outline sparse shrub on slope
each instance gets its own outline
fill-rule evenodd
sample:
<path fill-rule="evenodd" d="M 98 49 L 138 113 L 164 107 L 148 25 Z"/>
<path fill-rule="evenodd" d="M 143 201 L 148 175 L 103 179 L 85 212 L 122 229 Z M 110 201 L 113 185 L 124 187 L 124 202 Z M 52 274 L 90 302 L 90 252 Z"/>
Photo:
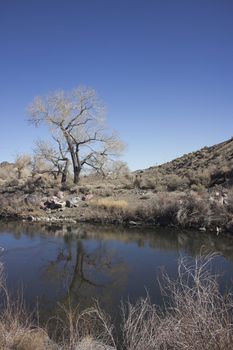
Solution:
<path fill-rule="evenodd" d="M 164 180 L 164 181 L 167 186 L 168 191 L 176 191 L 178 189 L 187 187 L 188 183 L 188 179 L 185 177 L 181 177 L 177 175 L 173 174 L 175 175 L 167 175 Z"/>

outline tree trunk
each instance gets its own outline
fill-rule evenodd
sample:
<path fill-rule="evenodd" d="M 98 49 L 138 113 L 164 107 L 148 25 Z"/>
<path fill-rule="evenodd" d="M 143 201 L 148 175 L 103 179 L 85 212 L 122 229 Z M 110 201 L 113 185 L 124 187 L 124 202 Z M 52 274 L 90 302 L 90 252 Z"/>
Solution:
<path fill-rule="evenodd" d="M 69 166 L 69 160 L 67 157 L 65 160 L 65 166 L 62 172 L 62 177 L 61 182 L 62 184 L 66 183 L 67 179 L 68 170 Z"/>
<path fill-rule="evenodd" d="M 79 175 L 78 170 L 76 167 L 74 170 L 74 181 L 73 179 L 74 184 L 78 184 L 79 180 Z"/>
<path fill-rule="evenodd" d="M 22 175 L 22 169 L 18 169 L 18 179 L 21 179 Z"/>
<path fill-rule="evenodd" d="M 74 177 L 73 180 L 74 184 L 78 184 L 80 178 L 80 174 L 81 170 L 78 160 L 75 153 L 73 154 L 71 154 L 72 161 L 73 165 L 73 173 Z"/>
<path fill-rule="evenodd" d="M 74 176 L 73 180 L 74 184 L 78 184 L 80 178 L 80 174 L 82 167 L 79 158 L 79 145 L 74 145 L 74 144 L 66 130 L 62 129 L 64 135 L 68 144 L 68 147 L 72 162 L 73 168 L 73 172 Z M 76 150 L 73 148 L 76 147 Z"/>

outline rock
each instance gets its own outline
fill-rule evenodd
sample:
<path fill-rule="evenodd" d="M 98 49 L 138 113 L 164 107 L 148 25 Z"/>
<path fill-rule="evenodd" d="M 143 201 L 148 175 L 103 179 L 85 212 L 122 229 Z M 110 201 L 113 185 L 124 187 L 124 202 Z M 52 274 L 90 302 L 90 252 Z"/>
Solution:
<path fill-rule="evenodd" d="M 133 221 L 129 221 L 129 225 L 135 225 L 133 226 L 140 225 L 140 223 L 138 222 Z"/>
<path fill-rule="evenodd" d="M 25 203 L 25 204 L 29 205 L 33 205 L 34 206 L 39 204 L 37 203 L 39 203 L 41 199 L 40 198 L 39 199 L 37 195 L 29 194 L 30 195 L 26 195 L 24 199 Z"/>
<path fill-rule="evenodd" d="M 81 199 L 79 198 L 81 197 L 73 197 L 67 200 L 66 201 L 66 207 L 70 208 L 77 207 Z"/>
<path fill-rule="evenodd" d="M 86 194 L 82 197 L 83 202 L 84 201 L 85 201 L 89 200 L 93 198 L 93 194 L 89 193 L 88 193 Z"/>
<path fill-rule="evenodd" d="M 46 204 L 45 206 L 44 202 L 41 202 L 40 205 L 40 209 L 45 210 L 47 209 Z"/>
<path fill-rule="evenodd" d="M 57 198 L 62 199 L 64 198 L 64 193 L 62 191 L 58 191 L 60 192 L 56 192 L 58 193 L 56 194 Z"/>
<path fill-rule="evenodd" d="M 54 196 L 52 197 L 51 198 L 46 200 L 45 202 L 40 205 L 40 208 L 45 210 L 48 209 L 57 209 L 64 208 L 66 206 L 66 202 L 62 201 L 59 200 L 58 197 Z"/>
<path fill-rule="evenodd" d="M 111 346 L 106 345 L 100 342 L 101 341 L 96 341 L 88 337 L 84 339 L 75 347 L 75 350 L 115 350 L 115 348 Z"/>

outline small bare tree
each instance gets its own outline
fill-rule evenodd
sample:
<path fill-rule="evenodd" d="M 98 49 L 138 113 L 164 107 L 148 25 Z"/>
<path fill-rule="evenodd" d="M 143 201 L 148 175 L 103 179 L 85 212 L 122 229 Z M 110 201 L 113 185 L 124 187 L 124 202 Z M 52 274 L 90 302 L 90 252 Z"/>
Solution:
<path fill-rule="evenodd" d="M 111 166 L 110 171 L 111 175 L 116 178 L 120 177 L 121 176 L 126 176 L 130 174 L 130 170 L 126 162 L 125 162 L 118 160 L 119 161 L 114 161 Z"/>
<path fill-rule="evenodd" d="M 67 179 L 68 170 L 69 166 L 69 159 L 67 154 L 67 150 L 63 146 L 61 142 L 58 138 L 53 137 L 57 144 L 57 148 L 50 143 L 45 141 L 39 140 L 36 142 L 36 146 L 34 150 L 36 164 L 42 164 L 43 168 L 39 171 L 43 172 L 47 172 L 52 174 L 56 180 L 58 176 L 61 175 L 61 183 L 65 183 Z"/>
<path fill-rule="evenodd" d="M 61 91 L 53 93 L 44 98 L 36 97 L 29 109 L 29 121 L 37 127 L 41 123 L 47 124 L 53 134 L 59 135 L 60 139 L 65 143 L 72 162 L 74 177 L 74 183 L 79 183 L 80 174 L 85 166 L 93 167 L 97 167 L 102 163 L 96 160 L 107 158 L 110 155 L 118 155 L 123 148 L 123 144 L 115 134 L 108 134 L 105 122 L 105 109 L 93 89 L 78 88 L 70 92 Z"/>
<path fill-rule="evenodd" d="M 28 155 L 17 155 L 15 161 L 15 166 L 17 170 L 17 173 L 18 179 L 21 179 L 23 174 L 23 171 L 31 165 L 31 157 Z"/>

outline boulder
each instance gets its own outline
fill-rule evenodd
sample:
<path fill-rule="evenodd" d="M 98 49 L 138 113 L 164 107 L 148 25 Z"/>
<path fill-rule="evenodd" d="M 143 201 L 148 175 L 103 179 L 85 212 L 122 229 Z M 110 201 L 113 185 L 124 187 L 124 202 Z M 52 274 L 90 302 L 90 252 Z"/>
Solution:
<path fill-rule="evenodd" d="M 81 197 L 73 197 L 66 200 L 66 207 L 70 208 L 77 207 L 81 199 L 79 198 Z"/>
<path fill-rule="evenodd" d="M 54 196 L 48 199 L 43 203 L 41 203 L 40 208 L 45 210 L 48 209 L 57 209 L 64 208 L 66 206 L 66 202 L 60 200 L 58 197 Z"/>
<path fill-rule="evenodd" d="M 58 193 L 56 194 L 57 198 L 62 199 L 64 198 L 64 193 L 62 191 L 58 191 L 60 192 L 56 192 Z"/>

